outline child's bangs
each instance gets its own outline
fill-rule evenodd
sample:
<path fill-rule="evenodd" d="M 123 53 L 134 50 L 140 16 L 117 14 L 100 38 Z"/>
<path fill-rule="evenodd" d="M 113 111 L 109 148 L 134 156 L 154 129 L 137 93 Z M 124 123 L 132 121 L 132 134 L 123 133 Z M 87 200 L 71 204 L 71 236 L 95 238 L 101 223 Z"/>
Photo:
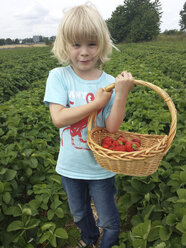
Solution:
<path fill-rule="evenodd" d="M 76 43 L 82 41 L 89 41 L 98 43 L 98 35 L 99 31 L 97 27 L 89 19 L 85 18 L 81 18 L 78 20 L 71 20 L 69 27 L 68 25 L 68 30 L 66 30 L 66 41 L 69 43 Z"/>

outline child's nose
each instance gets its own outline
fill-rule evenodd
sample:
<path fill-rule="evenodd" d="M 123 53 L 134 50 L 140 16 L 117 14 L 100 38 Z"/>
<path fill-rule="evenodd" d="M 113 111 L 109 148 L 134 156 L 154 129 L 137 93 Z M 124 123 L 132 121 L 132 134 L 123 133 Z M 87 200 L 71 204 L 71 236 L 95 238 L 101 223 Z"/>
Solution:
<path fill-rule="evenodd" d="M 81 49 L 81 55 L 87 55 L 88 53 L 88 47 L 86 46 L 82 46 Z"/>

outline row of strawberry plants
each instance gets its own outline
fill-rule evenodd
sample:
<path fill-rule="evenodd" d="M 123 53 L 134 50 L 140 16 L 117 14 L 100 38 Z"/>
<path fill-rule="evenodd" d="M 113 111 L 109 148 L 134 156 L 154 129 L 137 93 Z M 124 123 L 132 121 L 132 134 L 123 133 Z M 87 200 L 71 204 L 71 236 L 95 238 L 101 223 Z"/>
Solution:
<path fill-rule="evenodd" d="M 8 100 L 12 96 L 22 90 L 27 89 L 31 86 L 34 81 L 38 80 L 45 79 L 49 70 L 56 66 L 57 62 L 51 55 L 49 46 L 42 48 L 27 48 L 8 50 L 0 50 L 0 103 Z"/>
<path fill-rule="evenodd" d="M 48 110 L 42 102 L 44 91 L 45 82 L 39 81 L 34 83 L 39 87 L 27 91 L 23 91 L 19 93 L 9 101 L 0 106 L 0 138 L 1 136 L 0 149 L 1 164 L 0 171 L 0 206 L 1 210 L 0 223 L 0 247 L 28 248 L 45 247 L 56 247 L 56 242 L 61 248 L 66 244 L 73 246 L 75 243 L 75 237 L 79 237 L 77 231 L 71 224 L 72 221 L 69 213 L 66 196 L 62 189 L 60 176 L 55 174 L 55 162 L 57 157 L 58 137 L 58 132 L 51 123 L 49 116 Z"/>
<path fill-rule="evenodd" d="M 185 56 L 186 48 L 183 42 L 180 41 L 175 44 L 171 43 L 166 44 L 166 46 L 162 43 L 153 42 L 136 44 L 136 43 L 121 45 L 119 47 L 123 56 L 123 62 L 130 61 L 130 64 L 136 64 L 136 61 L 138 66 L 143 67 L 140 69 L 148 69 L 150 74 L 156 70 L 159 73 L 169 77 L 174 80 L 184 83 L 186 82 L 186 60 Z"/>

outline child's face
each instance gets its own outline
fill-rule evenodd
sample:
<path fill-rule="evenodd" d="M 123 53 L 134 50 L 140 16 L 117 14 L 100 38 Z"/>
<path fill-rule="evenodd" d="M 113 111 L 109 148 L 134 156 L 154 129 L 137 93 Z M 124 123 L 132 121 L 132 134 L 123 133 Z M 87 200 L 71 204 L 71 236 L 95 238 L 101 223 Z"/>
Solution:
<path fill-rule="evenodd" d="M 98 49 L 96 42 L 88 41 L 82 41 L 70 45 L 69 50 L 69 56 L 72 63 L 73 68 L 77 74 L 80 74 L 89 72 L 93 72 L 96 68 L 97 62 L 99 58 L 97 53 Z"/>

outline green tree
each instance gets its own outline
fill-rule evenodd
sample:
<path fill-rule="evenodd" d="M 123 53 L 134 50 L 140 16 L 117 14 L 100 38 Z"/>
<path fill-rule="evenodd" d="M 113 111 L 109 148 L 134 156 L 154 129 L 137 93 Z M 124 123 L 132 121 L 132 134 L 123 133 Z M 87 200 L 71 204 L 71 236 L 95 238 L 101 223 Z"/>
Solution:
<path fill-rule="evenodd" d="M 148 41 L 153 39 L 159 34 L 160 30 L 160 21 L 161 15 L 160 8 L 161 6 L 159 0 L 152 2 L 149 0 L 124 0 L 124 4 L 117 7 L 115 11 L 112 14 L 111 18 L 106 21 L 112 37 L 114 41 L 118 43 L 122 41 L 130 41 L 134 42 L 143 41 Z"/>
<path fill-rule="evenodd" d="M 184 9 L 180 11 L 181 20 L 180 21 L 181 30 L 185 30 L 186 28 L 186 3 L 185 1 L 183 8 Z"/>
<path fill-rule="evenodd" d="M 52 41 L 48 39 L 50 38 L 46 37 L 44 40 L 46 45 L 52 45 Z"/>
<path fill-rule="evenodd" d="M 5 39 L 1 38 L 3 39 L 0 39 L 0 46 L 5 45 Z"/>
<path fill-rule="evenodd" d="M 12 39 L 8 38 L 5 40 L 5 43 L 8 45 L 13 44 L 13 43 Z"/>

